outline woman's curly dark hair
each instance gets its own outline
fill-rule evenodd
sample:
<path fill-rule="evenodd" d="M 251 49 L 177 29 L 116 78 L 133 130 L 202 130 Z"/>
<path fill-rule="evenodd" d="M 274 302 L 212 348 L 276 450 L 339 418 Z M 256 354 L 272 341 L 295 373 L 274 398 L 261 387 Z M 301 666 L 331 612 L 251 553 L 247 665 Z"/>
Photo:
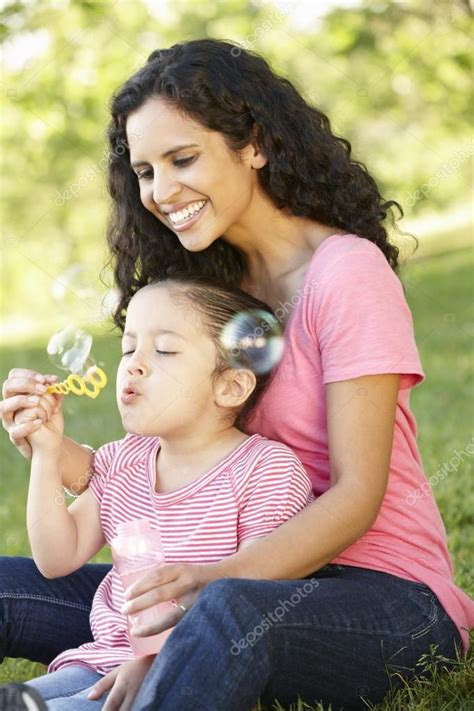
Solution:
<path fill-rule="evenodd" d="M 144 208 L 140 200 L 138 181 L 130 166 L 130 155 L 126 132 L 126 119 L 150 97 L 158 96 L 166 99 L 206 128 L 220 132 L 231 150 L 237 151 L 248 145 L 254 135 L 268 162 L 258 173 L 260 184 L 278 208 L 367 239 L 379 246 L 393 269 L 397 271 L 399 250 L 389 240 L 383 223 L 388 214 L 395 221 L 390 208 L 395 208 L 403 215 L 402 207 L 394 200 L 383 200 L 376 183 L 363 164 L 351 158 L 351 146 L 348 140 L 334 135 L 327 116 L 307 103 L 288 80 L 275 74 L 263 57 L 221 40 L 203 39 L 178 43 L 169 48 L 153 51 L 145 65 L 121 86 L 111 99 L 111 120 L 108 128 L 109 154 L 108 184 L 113 203 L 107 233 L 115 279 L 122 296 L 114 317 L 116 325 L 123 327 L 125 309 L 134 292 L 152 280 L 177 273 L 202 275 L 238 287 L 246 270 L 245 256 L 221 237 L 201 252 L 188 252 L 180 243 L 175 234 Z"/>

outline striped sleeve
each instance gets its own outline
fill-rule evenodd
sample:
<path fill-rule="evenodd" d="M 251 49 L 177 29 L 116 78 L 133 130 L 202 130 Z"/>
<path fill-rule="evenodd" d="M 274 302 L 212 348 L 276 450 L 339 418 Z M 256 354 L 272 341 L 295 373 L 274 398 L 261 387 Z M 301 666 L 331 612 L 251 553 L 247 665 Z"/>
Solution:
<path fill-rule="evenodd" d="M 92 467 L 93 473 L 89 483 L 89 487 L 92 493 L 99 503 L 102 498 L 105 485 L 113 462 L 124 440 L 122 439 L 105 444 L 99 448 L 94 455 Z"/>
<path fill-rule="evenodd" d="M 247 480 L 244 490 L 236 493 L 239 512 L 237 536 L 239 545 L 245 540 L 266 535 L 297 513 L 314 499 L 311 483 L 303 466 L 292 450 L 285 446 L 274 443 L 271 448 L 267 448 L 263 455 L 257 459 Z"/>

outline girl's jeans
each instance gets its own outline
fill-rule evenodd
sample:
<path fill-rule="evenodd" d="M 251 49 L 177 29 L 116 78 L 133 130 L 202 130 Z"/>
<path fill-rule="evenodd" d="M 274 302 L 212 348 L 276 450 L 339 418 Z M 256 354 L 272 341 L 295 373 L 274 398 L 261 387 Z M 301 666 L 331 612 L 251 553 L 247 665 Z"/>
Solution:
<path fill-rule="evenodd" d="M 350 566 L 329 565 L 303 580 L 279 581 L 228 579 L 215 581 L 206 587 L 195 604 L 173 631 L 151 668 L 133 705 L 133 711 L 191 709 L 195 711 L 249 711 L 259 698 L 270 706 L 275 697 L 285 707 L 300 697 L 310 705 L 320 700 L 336 711 L 343 706 L 345 711 L 367 709 L 362 698 L 378 703 L 391 688 L 401 686 L 400 676 L 409 678 L 424 671 L 417 663 L 423 654 L 431 654 L 430 646 L 437 645 L 436 654 L 454 660 L 461 643 L 459 632 L 434 595 L 425 585 L 411 582 L 389 574 Z M 88 565 L 66 578 L 51 580 L 43 578 L 28 558 L 0 558 L 0 656 L 20 656 L 46 663 L 60 651 L 91 640 L 88 615 L 93 595 L 109 566 Z"/>
<path fill-rule="evenodd" d="M 99 711 L 103 706 L 107 698 L 108 692 L 104 693 L 100 699 L 88 700 L 87 696 L 93 685 L 103 676 L 90 668 L 79 666 L 70 666 L 27 682 L 27 684 L 35 687 L 45 701 L 47 701 L 48 711 Z"/>

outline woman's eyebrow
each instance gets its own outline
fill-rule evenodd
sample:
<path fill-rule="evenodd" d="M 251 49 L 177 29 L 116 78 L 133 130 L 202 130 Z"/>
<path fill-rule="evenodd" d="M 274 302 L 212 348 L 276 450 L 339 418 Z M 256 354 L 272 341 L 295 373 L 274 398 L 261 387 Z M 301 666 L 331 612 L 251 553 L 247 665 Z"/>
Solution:
<path fill-rule="evenodd" d="M 183 144 L 174 147 L 162 154 L 162 158 L 165 158 L 172 154 L 180 151 L 181 150 L 190 148 L 199 147 L 199 144 Z M 146 161 L 141 160 L 139 161 L 135 161 L 131 163 L 131 167 L 134 168 L 150 164 Z"/>

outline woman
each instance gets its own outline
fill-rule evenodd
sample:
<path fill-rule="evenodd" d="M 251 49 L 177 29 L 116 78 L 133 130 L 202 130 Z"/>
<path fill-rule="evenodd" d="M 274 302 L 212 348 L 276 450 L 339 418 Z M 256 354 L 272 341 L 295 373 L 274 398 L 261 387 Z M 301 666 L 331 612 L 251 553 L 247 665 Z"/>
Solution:
<path fill-rule="evenodd" d="M 200 273 L 240 287 L 271 305 L 285 328 L 285 353 L 246 430 L 284 441 L 300 456 L 311 478 L 316 501 L 268 536 L 213 566 L 170 565 L 135 586 L 130 612 L 176 597 L 182 603 L 174 617 L 143 632 L 153 633 L 180 621 L 145 679 L 133 708 L 171 710 L 184 704 L 203 709 L 249 710 L 259 697 L 288 704 L 300 696 L 309 703 L 319 700 L 349 709 L 365 708 L 363 697 L 377 703 L 402 676 L 412 677 L 419 657 L 436 644 L 439 653 L 451 659 L 468 644 L 466 628 L 474 624 L 473 603 L 454 585 L 443 525 L 431 492 L 408 503 L 426 480 L 416 445 L 416 425 L 409 407 L 409 390 L 424 379 L 413 335 L 412 319 L 396 274 L 398 251 L 389 241 L 383 222 L 396 203 L 384 201 L 364 166 L 350 159 L 350 143 L 333 135 L 327 117 L 307 104 L 288 81 L 275 75 L 263 59 L 218 40 L 196 40 L 153 52 L 145 66 L 119 89 L 111 103 L 109 189 L 115 206 L 107 234 L 122 298 L 114 320 L 122 327 L 125 309 L 134 292 L 154 277 L 175 272 Z M 42 580 L 28 559 L 2 559 L 3 624 L 11 631 L 2 653 L 48 661 L 58 652 L 91 639 L 87 616 L 93 593 L 108 568 L 93 565 L 61 580 Z M 14 425 L 14 413 L 23 407 L 43 376 L 14 369 L 4 385 L 3 419 L 13 442 L 28 457 L 28 427 Z M 83 489 L 93 468 L 90 451 L 66 439 L 61 457 L 65 484 Z M 315 576 L 318 586 L 304 594 L 305 578 Z M 34 642 L 28 642 L 21 633 L 27 627 L 36 631 Z M 106 677 L 98 693 L 113 682 Z"/>

